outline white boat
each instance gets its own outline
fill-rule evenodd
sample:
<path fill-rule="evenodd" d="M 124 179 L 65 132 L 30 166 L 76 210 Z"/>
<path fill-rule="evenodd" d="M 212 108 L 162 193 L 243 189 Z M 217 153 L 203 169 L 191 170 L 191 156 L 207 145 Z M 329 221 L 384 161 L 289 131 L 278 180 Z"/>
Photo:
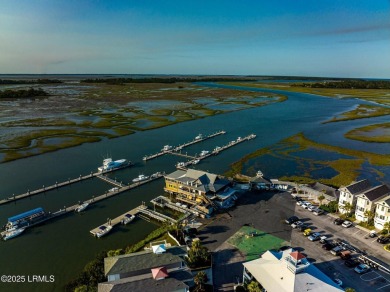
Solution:
<path fill-rule="evenodd" d="M 201 134 L 200 134 L 194 138 L 196 139 L 194 140 L 198 140 L 203 139 L 203 135 Z"/>
<path fill-rule="evenodd" d="M 136 216 L 134 215 L 129 214 L 125 214 L 121 221 L 121 223 L 125 225 L 129 223 L 134 220 Z"/>
<path fill-rule="evenodd" d="M 243 139 L 240 137 L 239 137 L 237 138 L 237 142 L 239 142 Z"/>
<path fill-rule="evenodd" d="M 159 172 L 157 172 L 153 174 L 149 177 L 152 178 L 156 178 L 160 176 L 162 174 Z"/>
<path fill-rule="evenodd" d="M 149 179 L 149 176 L 146 176 L 142 174 L 140 175 L 136 178 L 131 181 L 136 182 L 138 182 L 143 181 Z"/>
<path fill-rule="evenodd" d="M 263 173 L 261 171 L 257 171 L 256 176 L 257 177 L 263 177 Z"/>
<path fill-rule="evenodd" d="M 201 161 L 198 159 L 196 159 L 192 161 L 192 165 L 193 163 L 194 165 L 199 163 Z"/>
<path fill-rule="evenodd" d="M 172 146 L 168 145 L 165 145 L 162 150 L 163 151 L 168 151 L 172 149 Z"/>
<path fill-rule="evenodd" d="M 117 187 L 115 187 L 108 190 L 110 192 L 116 192 L 120 189 Z"/>
<path fill-rule="evenodd" d="M 205 150 L 203 150 L 202 152 L 201 150 L 200 156 L 204 156 L 210 153 L 208 152 L 210 151 Z"/>
<path fill-rule="evenodd" d="M 216 149 L 213 150 L 214 153 L 220 152 L 219 151 L 223 148 L 218 146 L 214 148 Z"/>
<path fill-rule="evenodd" d="M 103 165 L 97 169 L 101 172 L 110 170 L 126 165 L 130 163 L 125 159 L 122 159 L 114 161 L 113 162 L 112 158 L 107 158 L 103 160 Z"/>
<path fill-rule="evenodd" d="M 78 206 L 75 210 L 77 212 L 81 212 L 85 210 L 89 205 L 90 204 L 86 202 Z"/>
<path fill-rule="evenodd" d="M 185 163 L 183 162 L 178 162 L 176 165 L 176 167 L 185 167 Z"/>
<path fill-rule="evenodd" d="M 106 225 L 103 225 L 99 227 L 99 231 L 95 233 L 95 236 L 99 238 L 105 235 L 111 231 L 113 227 L 110 225 L 104 226 Z"/>
<path fill-rule="evenodd" d="M 19 235 L 23 232 L 24 232 L 25 228 L 20 228 L 15 230 L 9 231 L 7 231 L 3 237 L 3 240 L 6 240 L 11 239 Z"/>

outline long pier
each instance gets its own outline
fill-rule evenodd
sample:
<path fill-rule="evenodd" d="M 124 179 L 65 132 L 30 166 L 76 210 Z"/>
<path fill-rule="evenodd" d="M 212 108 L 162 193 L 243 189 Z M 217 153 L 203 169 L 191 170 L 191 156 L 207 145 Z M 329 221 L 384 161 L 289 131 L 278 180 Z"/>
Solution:
<path fill-rule="evenodd" d="M 111 220 L 111 219 L 107 222 L 103 224 L 99 225 L 100 226 L 91 230 L 90 229 L 90 233 L 95 236 L 97 232 L 101 231 L 100 227 L 103 226 L 107 228 L 108 226 L 109 225 L 113 227 L 116 225 L 121 223 L 126 214 L 137 215 L 142 210 L 147 208 L 147 206 L 143 205 L 141 205 Z"/>
<path fill-rule="evenodd" d="M 103 194 L 96 197 L 92 197 L 91 199 L 84 201 L 84 203 L 88 203 L 91 205 L 98 202 L 112 197 L 140 186 L 144 185 L 150 182 L 158 179 L 163 177 L 164 173 L 157 173 L 153 175 L 146 180 L 138 182 L 119 188 L 114 191 L 109 191 Z M 71 206 L 61 209 L 53 213 L 49 212 L 46 217 L 41 220 L 30 225 L 24 228 L 29 228 L 47 221 L 61 216 L 75 211 L 80 205 L 76 204 Z M 6 231 L 0 232 L 2 237 Z"/>
<path fill-rule="evenodd" d="M 66 186 L 79 182 L 90 179 L 96 177 L 102 176 L 104 174 L 110 173 L 120 169 L 126 168 L 132 165 L 133 164 L 129 163 L 127 164 L 117 168 L 115 168 L 101 172 L 97 172 L 82 176 L 81 174 L 78 178 L 69 179 L 66 181 L 58 183 L 56 182 L 54 185 L 46 186 L 43 185 L 43 187 L 39 189 L 31 191 L 29 190 L 25 193 L 18 195 L 14 195 L 5 199 L 0 200 L 0 205 L 5 204 L 29 197 L 49 191 L 57 189 Z M 108 179 L 110 178 L 105 177 Z M 108 180 L 105 181 L 109 182 Z"/>
<path fill-rule="evenodd" d="M 169 149 L 164 150 L 164 149 L 157 153 L 149 155 L 143 157 L 143 161 L 145 161 L 153 159 L 169 153 L 170 154 L 175 154 L 171 152 L 177 152 L 188 146 L 201 142 L 219 135 L 225 134 L 227 132 L 222 130 L 215 133 L 209 135 L 205 137 L 203 137 L 200 135 L 194 138 L 194 140 L 188 142 L 175 147 L 171 147 L 173 148 L 173 150 Z"/>
<path fill-rule="evenodd" d="M 217 147 L 211 152 L 207 154 L 196 157 L 194 159 L 187 162 L 184 162 L 177 164 L 176 168 L 184 170 L 186 170 L 188 165 L 196 164 L 197 163 L 201 160 L 205 159 L 213 155 L 217 155 L 221 152 L 245 141 L 248 141 L 253 139 L 257 137 L 254 133 L 244 137 L 239 137 L 236 139 L 221 147 Z"/>
<path fill-rule="evenodd" d="M 110 184 L 120 188 L 125 186 L 125 185 L 121 183 L 123 182 L 117 182 L 117 181 L 110 178 L 106 176 L 102 175 L 97 175 L 96 177 Z"/>

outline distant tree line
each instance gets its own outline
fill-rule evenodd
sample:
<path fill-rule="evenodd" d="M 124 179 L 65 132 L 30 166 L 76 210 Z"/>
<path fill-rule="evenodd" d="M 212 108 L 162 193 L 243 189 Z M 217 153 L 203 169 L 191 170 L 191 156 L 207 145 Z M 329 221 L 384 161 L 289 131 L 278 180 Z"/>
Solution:
<path fill-rule="evenodd" d="M 390 81 L 376 80 L 341 80 L 343 81 L 331 82 L 327 81 L 318 83 L 300 83 L 292 84 L 291 86 L 299 87 L 320 88 L 329 88 L 352 89 L 390 89 Z"/>
<path fill-rule="evenodd" d="M 55 84 L 64 83 L 60 80 L 56 79 L 46 79 L 28 80 L 14 80 L 0 79 L 0 85 L 4 85 L 23 84 Z"/>
<path fill-rule="evenodd" d="M 25 90 L 26 89 L 14 90 L 7 89 L 9 90 L 0 91 L 0 99 L 13 98 L 24 98 L 39 97 L 48 96 L 49 94 L 41 88 L 36 89 L 32 88 Z"/>
<path fill-rule="evenodd" d="M 81 80 L 81 83 L 102 83 L 118 85 L 122 85 L 128 83 L 165 83 L 170 84 L 180 82 L 218 82 L 241 81 L 253 81 L 257 79 L 253 78 L 246 78 L 224 77 L 165 77 L 167 78 L 159 77 L 152 77 L 148 78 L 107 78 L 85 79 Z"/>

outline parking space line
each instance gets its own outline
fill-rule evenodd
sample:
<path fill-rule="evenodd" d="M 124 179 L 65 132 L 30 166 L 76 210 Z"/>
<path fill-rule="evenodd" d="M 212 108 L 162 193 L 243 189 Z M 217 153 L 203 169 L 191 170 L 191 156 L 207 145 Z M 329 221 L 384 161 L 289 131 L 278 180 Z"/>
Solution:
<path fill-rule="evenodd" d="M 377 240 L 375 238 L 373 241 L 370 242 L 373 243 Z"/>
<path fill-rule="evenodd" d="M 377 289 L 378 290 L 383 289 L 385 287 L 390 286 L 390 284 L 386 284 L 388 285 L 385 285 Z"/>
<path fill-rule="evenodd" d="M 360 276 L 360 279 L 364 281 L 369 281 L 382 277 L 382 276 L 374 271 L 373 271 L 371 272 L 370 272 Z M 362 277 L 366 276 L 371 274 L 376 274 L 377 276 L 378 277 L 370 278 L 366 280 Z"/>
<path fill-rule="evenodd" d="M 356 234 L 360 232 L 362 230 L 358 229 L 354 234 Z"/>

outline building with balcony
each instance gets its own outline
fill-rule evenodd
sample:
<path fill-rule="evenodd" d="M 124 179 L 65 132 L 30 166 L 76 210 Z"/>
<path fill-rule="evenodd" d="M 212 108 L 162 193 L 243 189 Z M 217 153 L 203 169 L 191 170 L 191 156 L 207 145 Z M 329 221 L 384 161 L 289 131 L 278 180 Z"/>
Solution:
<path fill-rule="evenodd" d="M 383 229 L 386 222 L 390 222 L 390 195 L 389 195 L 375 203 L 376 207 L 375 213 L 374 224 L 375 228 L 382 230 Z"/>
<path fill-rule="evenodd" d="M 98 284 L 98 292 L 104 292 L 127 291 L 163 291 L 188 292 L 190 287 L 194 285 L 193 281 L 193 277 L 189 269 L 184 262 L 184 257 L 187 255 L 186 246 L 173 247 L 167 248 L 162 244 L 157 246 L 153 246 L 151 251 L 145 251 L 123 255 L 105 258 L 104 261 L 104 268 L 108 281 Z"/>
<path fill-rule="evenodd" d="M 356 203 L 355 216 L 357 220 L 365 222 L 369 220 L 368 215 L 367 217 L 367 212 L 372 212 L 373 216 L 375 215 L 375 207 L 376 207 L 375 203 L 382 199 L 390 194 L 390 188 L 385 185 L 379 185 L 368 190 L 356 196 L 357 199 Z"/>
<path fill-rule="evenodd" d="M 324 292 L 328 292 L 345 291 L 339 287 L 326 275 L 308 261 L 304 255 L 297 251 L 290 249 L 282 252 L 267 251 L 258 259 L 244 263 L 243 281 L 247 283 L 254 280 L 258 282 L 263 287 L 264 291 L 271 292 L 288 292 L 301 291 Z"/>
<path fill-rule="evenodd" d="M 213 207 L 220 208 L 226 208 L 232 206 L 236 198 L 234 190 L 230 186 L 231 184 L 229 180 L 221 176 L 198 170 L 192 169 L 188 169 L 186 170 L 177 170 L 169 174 L 164 176 L 165 180 L 165 184 L 164 191 L 165 191 L 176 196 L 176 200 L 180 201 L 186 204 L 194 205 L 198 208 L 203 208 L 204 212 L 212 213 Z"/>
<path fill-rule="evenodd" d="M 354 211 L 357 200 L 357 195 L 361 194 L 365 191 L 369 190 L 372 187 L 368 180 L 360 180 L 362 181 L 355 182 L 345 187 L 343 187 L 339 188 L 340 194 L 338 206 L 341 213 L 347 213 L 348 211 L 352 212 Z M 345 207 L 348 203 L 352 206 L 351 210 L 346 209 Z"/>

